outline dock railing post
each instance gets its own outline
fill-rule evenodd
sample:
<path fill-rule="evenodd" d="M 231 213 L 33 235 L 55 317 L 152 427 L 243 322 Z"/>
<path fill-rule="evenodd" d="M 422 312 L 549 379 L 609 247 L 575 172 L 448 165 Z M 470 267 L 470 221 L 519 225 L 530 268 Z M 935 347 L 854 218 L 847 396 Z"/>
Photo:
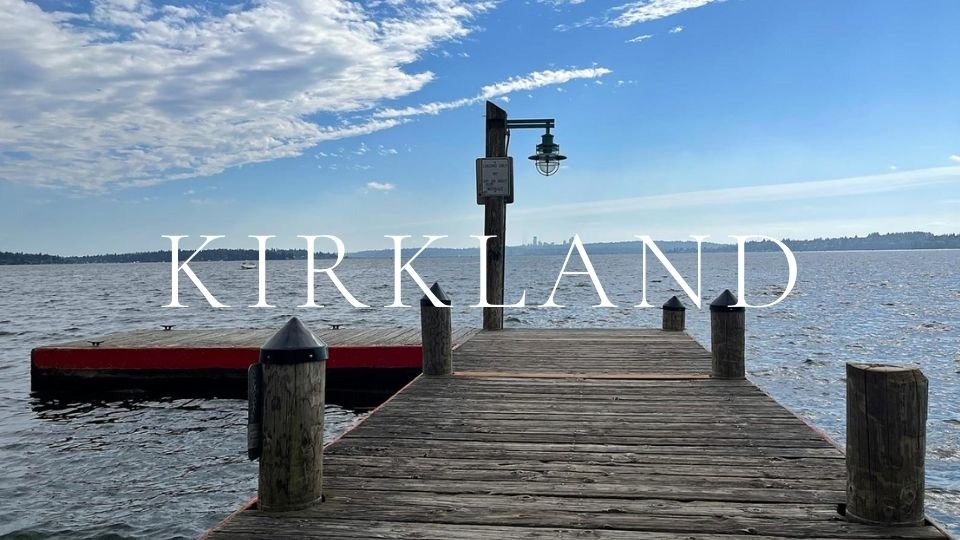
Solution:
<path fill-rule="evenodd" d="M 745 378 L 745 307 L 735 307 L 738 299 L 727 289 L 710 304 L 711 320 L 711 336 L 712 376 L 716 378 L 739 379 Z"/>
<path fill-rule="evenodd" d="M 924 523 L 925 455 L 925 440 L 928 398 L 928 381 L 917 366 L 897 366 L 848 363 L 846 368 L 847 384 L 847 435 L 846 439 L 847 499 L 845 515 L 849 521 L 872 524 L 913 526 Z"/>
<path fill-rule="evenodd" d="M 422 361 L 422 371 L 425 376 L 437 376 L 450 375 L 452 371 L 452 338 L 451 301 L 436 281 L 429 290 L 445 305 L 441 307 L 435 306 L 425 294 L 420 300 Z"/>
<path fill-rule="evenodd" d="M 261 347 L 260 354 L 262 381 L 260 397 L 262 430 L 258 488 L 259 510 L 280 512 L 305 508 L 321 500 L 324 417 L 325 366 L 328 355 L 327 345 L 316 337 L 298 318 L 294 317 Z"/>
<path fill-rule="evenodd" d="M 685 307 L 677 296 L 672 296 L 662 307 L 662 329 L 666 331 L 681 331 L 685 330 Z"/>

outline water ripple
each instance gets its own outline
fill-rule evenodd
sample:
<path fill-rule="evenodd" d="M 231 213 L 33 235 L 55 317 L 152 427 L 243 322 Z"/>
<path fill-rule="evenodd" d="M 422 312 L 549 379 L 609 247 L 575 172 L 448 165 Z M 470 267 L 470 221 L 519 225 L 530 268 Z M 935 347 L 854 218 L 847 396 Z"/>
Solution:
<path fill-rule="evenodd" d="M 160 308 L 170 300 L 168 264 L 137 264 L 5 267 L 0 274 L 4 318 L 0 322 L 0 459 L 6 466 L 0 481 L 0 536 L 15 533 L 22 538 L 193 538 L 256 492 L 256 464 L 245 460 L 245 402 L 233 400 L 120 400 L 99 402 L 41 401 L 29 395 L 29 350 L 40 345 L 168 324 L 183 328 L 276 328 L 292 314 L 321 329 L 331 322 L 357 326 L 418 326 L 418 309 L 383 309 L 393 301 L 392 260 L 347 259 L 338 269 L 338 278 L 371 309 L 354 309 L 322 278 L 316 284 L 318 309 L 304 309 L 305 262 L 268 262 L 268 297 L 277 309 L 245 309 L 257 300 L 256 273 L 241 272 L 235 263 L 193 263 L 194 271 L 229 309 L 214 310 L 187 284 L 181 292 L 182 309 Z M 960 365 L 960 313 L 956 306 L 960 251 L 911 252 L 797 253 L 799 275 L 796 291 L 785 301 L 768 309 L 747 310 L 748 376 L 783 404 L 800 413 L 841 442 L 844 434 L 844 364 L 848 362 L 919 363 L 930 381 L 927 478 L 930 513 L 960 529 Z M 516 302 L 526 289 L 528 307 L 505 310 L 507 326 L 558 327 L 659 327 L 660 310 L 633 308 L 641 300 L 640 265 L 637 256 L 603 255 L 592 259 L 615 309 L 595 309 L 599 297 L 585 275 L 563 278 L 554 298 L 564 309 L 538 308 L 549 296 L 563 262 L 563 255 L 508 259 L 505 302 Z M 480 310 L 468 307 L 478 301 L 478 262 L 473 258 L 417 259 L 417 269 L 428 283 L 438 279 L 453 299 L 454 326 L 479 326 Z M 749 254 L 747 264 L 748 301 L 766 304 L 780 294 L 787 267 L 776 254 Z M 695 309 L 677 284 L 653 261 L 645 295 L 653 306 L 676 294 L 687 304 L 687 330 L 701 343 L 709 345 L 709 311 Z M 703 296 L 706 302 L 736 284 L 736 254 L 706 254 L 703 259 Z M 358 420 L 357 413 L 333 406 L 327 410 L 329 436 Z M 672 262 L 689 281 L 695 280 L 695 255 L 671 255 Z M 404 283 L 403 302 L 414 307 L 422 294 L 410 281 Z"/>

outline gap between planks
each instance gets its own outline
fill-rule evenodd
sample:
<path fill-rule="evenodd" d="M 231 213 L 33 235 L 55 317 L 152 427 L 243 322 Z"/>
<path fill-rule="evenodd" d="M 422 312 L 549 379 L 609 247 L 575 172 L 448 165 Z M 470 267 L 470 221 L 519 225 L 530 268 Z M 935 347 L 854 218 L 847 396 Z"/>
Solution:
<path fill-rule="evenodd" d="M 595 379 L 618 380 L 702 380 L 711 378 L 710 374 L 698 373 L 602 373 L 586 372 L 576 373 L 554 372 L 472 371 L 455 371 L 452 378 L 499 378 L 542 379 Z"/>

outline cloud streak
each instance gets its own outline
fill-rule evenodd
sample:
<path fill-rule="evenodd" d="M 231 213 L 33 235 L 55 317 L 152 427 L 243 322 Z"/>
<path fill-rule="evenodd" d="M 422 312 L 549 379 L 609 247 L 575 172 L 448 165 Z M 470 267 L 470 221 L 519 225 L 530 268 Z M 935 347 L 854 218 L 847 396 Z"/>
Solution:
<path fill-rule="evenodd" d="M 704 7 L 712 3 L 721 3 L 727 0 L 635 0 L 606 10 L 602 13 L 588 17 L 576 22 L 559 24 L 554 27 L 555 31 L 564 32 L 584 27 L 615 27 L 620 28 L 653 21 L 673 16 L 688 10 Z M 675 26 L 667 32 L 673 34 L 683 32 L 684 26 Z M 647 37 L 639 36 L 628 42 L 642 42 Z"/>
<path fill-rule="evenodd" d="M 389 183 L 384 183 L 373 181 L 366 183 L 366 187 L 370 190 L 388 192 L 386 191 L 395 191 L 397 187 L 395 184 Z"/>
<path fill-rule="evenodd" d="M 444 102 L 435 102 L 399 109 L 388 108 L 376 112 L 374 116 L 378 118 L 391 119 L 423 115 L 435 115 L 447 110 L 473 105 L 482 101 L 502 97 L 514 92 L 523 91 L 528 91 L 552 85 L 563 84 L 572 80 L 581 79 L 597 79 L 613 72 L 609 69 L 602 67 L 580 69 L 549 70 L 534 72 L 524 76 L 513 77 L 504 81 L 482 87 L 478 95 Z"/>
<path fill-rule="evenodd" d="M 611 26 L 624 27 L 669 17 L 688 10 L 702 7 L 711 3 L 724 0 L 642 0 L 630 2 L 613 10 L 621 13 L 608 22 Z"/>
<path fill-rule="evenodd" d="M 605 200 L 591 201 L 526 208 L 511 209 L 512 219 L 540 218 L 562 219 L 585 216 L 606 216 L 622 213 L 633 213 L 646 210 L 667 210 L 677 208 L 718 207 L 716 206 L 804 200 L 841 197 L 894 192 L 942 184 L 960 184 L 960 166 L 953 166 L 829 180 L 737 187 Z M 474 221 L 474 217 L 465 215 L 424 221 L 413 221 L 401 224 L 408 227 L 452 223 L 468 223 Z M 884 221 L 890 216 L 883 216 Z"/>
<path fill-rule="evenodd" d="M 645 196 L 639 197 L 565 204 L 514 210 L 513 215 L 533 216 L 537 215 L 566 216 L 603 215 L 612 213 L 656 209 L 731 205 L 748 203 L 790 201 L 821 198 L 842 197 L 906 190 L 938 184 L 960 184 L 960 166 L 933 168 L 830 180 L 739 187 Z"/>

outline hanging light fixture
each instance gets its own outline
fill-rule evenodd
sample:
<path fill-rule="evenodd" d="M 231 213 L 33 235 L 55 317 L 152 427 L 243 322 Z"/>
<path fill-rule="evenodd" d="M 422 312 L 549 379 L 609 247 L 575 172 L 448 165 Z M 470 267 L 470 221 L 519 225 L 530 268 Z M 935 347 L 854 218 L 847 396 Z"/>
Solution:
<path fill-rule="evenodd" d="M 559 170 L 561 161 L 567 158 L 559 153 L 559 145 L 554 142 L 554 136 L 549 132 L 555 125 L 555 119 L 506 119 L 507 139 L 509 145 L 509 134 L 511 129 L 546 129 L 542 137 L 541 143 L 536 146 L 536 153 L 528 158 L 534 161 L 538 172 L 544 176 L 551 176 Z"/>
<path fill-rule="evenodd" d="M 536 153 L 528 158 L 536 162 L 536 167 L 539 173 L 544 176 L 550 176 L 556 173 L 560 167 L 560 162 L 567 157 L 559 153 L 559 145 L 554 143 L 554 137 L 550 132 L 550 128 L 546 126 L 546 132 L 542 137 L 542 142 L 536 146 Z"/>

